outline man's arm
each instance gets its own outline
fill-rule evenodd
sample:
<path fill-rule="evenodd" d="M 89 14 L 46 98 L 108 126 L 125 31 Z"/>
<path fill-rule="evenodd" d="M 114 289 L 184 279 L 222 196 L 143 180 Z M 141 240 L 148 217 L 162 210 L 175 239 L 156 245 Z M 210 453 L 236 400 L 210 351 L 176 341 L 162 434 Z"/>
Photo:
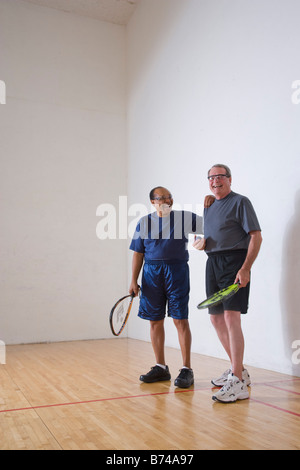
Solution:
<path fill-rule="evenodd" d="M 206 244 L 206 240 L 204 238 L 198 237 L 195 234 L 194 239 L 193 247 L 200 251 L 205 249 Z M 215 197 L 212 195 L 206 195 L 204 201 L 204 208 L 209 208 L 215 201 Z"/>
<path fill-rule="evenodd" d="M 135 252 L 133 253 L 132 266 L 132 278 L 131 283 L 129 288 L 129 292 L 130 294 L 134 293 L 137 297 L 139 291 L 139 287 L 137 282 L 141 269 L 143 265 L 144 257 L 144 253 Z"/>
<path fill-rule="evenodd" d="M 246 287 L 250 280 L 250 272 L 253 264 L 259 252 L 261 246 L 262 240 L 262 236 L 260 231 L 253 231 L 249 233 L 251 239 L 248 248 L 247 256 L 242 267 L 238 272 L 235 280 L 235 284 L 239 282 L 241 287 Z"/>

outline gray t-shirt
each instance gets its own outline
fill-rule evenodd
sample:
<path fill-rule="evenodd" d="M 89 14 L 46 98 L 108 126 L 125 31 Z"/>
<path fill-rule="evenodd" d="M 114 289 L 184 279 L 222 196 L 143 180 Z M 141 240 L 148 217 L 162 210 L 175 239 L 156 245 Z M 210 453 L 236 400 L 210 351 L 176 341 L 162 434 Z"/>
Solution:
<path fill-rule="evenodd" d="M 215 201 L 208 209 L 204 209 L 204 236 L 206 240 L 206 247 L 205 251 L 208 253 L 231 250 L 248 249 L 250 238 L 249 232 L 261 230 L 256 214 L 250 200 L 246 197 L 231 191 L 225 198 Z"/>

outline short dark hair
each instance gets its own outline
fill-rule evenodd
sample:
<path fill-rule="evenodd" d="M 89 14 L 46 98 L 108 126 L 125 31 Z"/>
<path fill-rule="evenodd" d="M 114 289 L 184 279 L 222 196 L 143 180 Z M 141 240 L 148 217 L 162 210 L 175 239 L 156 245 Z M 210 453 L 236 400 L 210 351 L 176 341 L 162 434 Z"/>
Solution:
<path fill-rule="evenodd" d="M 155 187 L 150 191 L 149 196 L 150 200 L 154 200 L 154 195 L 156 190 L 159 189 L 163 189 L 165 188 L 161 186 L 157 186 Z"/>

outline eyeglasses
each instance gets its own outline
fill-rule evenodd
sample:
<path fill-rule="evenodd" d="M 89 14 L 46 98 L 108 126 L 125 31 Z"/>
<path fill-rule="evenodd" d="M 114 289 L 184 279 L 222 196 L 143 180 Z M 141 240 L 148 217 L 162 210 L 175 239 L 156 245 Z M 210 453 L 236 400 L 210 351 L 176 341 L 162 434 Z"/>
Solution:
<path fill-rule="evenodd" d="M 217 178 L 222 179 L 226 178 L 230 178 L 230 176 L 226 174 L 225 175 L 223 174 L 220 174 L 216 175 L 208 176 L 208 180 L 211 181 L 215 180 Z"/>
<path fill-rule="evenodd" d="M 154 197 L 153 200 L 162 201 L 169 200 L 167 199 L 172 199 L 172 195 L 170 193 L 168 196 Z"/>

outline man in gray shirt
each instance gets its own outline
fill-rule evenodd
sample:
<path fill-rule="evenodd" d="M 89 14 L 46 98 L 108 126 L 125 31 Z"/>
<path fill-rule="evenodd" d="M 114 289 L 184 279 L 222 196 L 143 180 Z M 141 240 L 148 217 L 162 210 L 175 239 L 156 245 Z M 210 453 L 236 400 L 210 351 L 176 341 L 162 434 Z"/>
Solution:
<path fill-rule="evenodd" d="M 262 240 L 261 229 L 252 205 L 248 198 L 231 191 L 231 171 L 226 165 L 216 164 L 208 172 L 209 187 L 217 200 L 209 208 L 204 210 L 204 235 L 206 242 L 205 250 L 208 256 L 206 271 L 206 288 L 208 296 L 234 283 L 240 283 L 240 288 L 238 293 L 218 306 L 209 309 L 212 323 L 225 350 L 231 361 L 231 367 L 222 374 L 220 378 L 212 380 L 213 385 L 223 387 L 211 397 L 216 401 L 227 402 L 250 398 L 247 387 L 251 382 L 247 370 L 243 368 L 244 340 L 241 324 L 241 314 L 247 314 L 250 283 L 250 274 L 251 268 L 259 252 Z M 203 249 L 197 239 L 194 244 L 195 249 Z"/>

